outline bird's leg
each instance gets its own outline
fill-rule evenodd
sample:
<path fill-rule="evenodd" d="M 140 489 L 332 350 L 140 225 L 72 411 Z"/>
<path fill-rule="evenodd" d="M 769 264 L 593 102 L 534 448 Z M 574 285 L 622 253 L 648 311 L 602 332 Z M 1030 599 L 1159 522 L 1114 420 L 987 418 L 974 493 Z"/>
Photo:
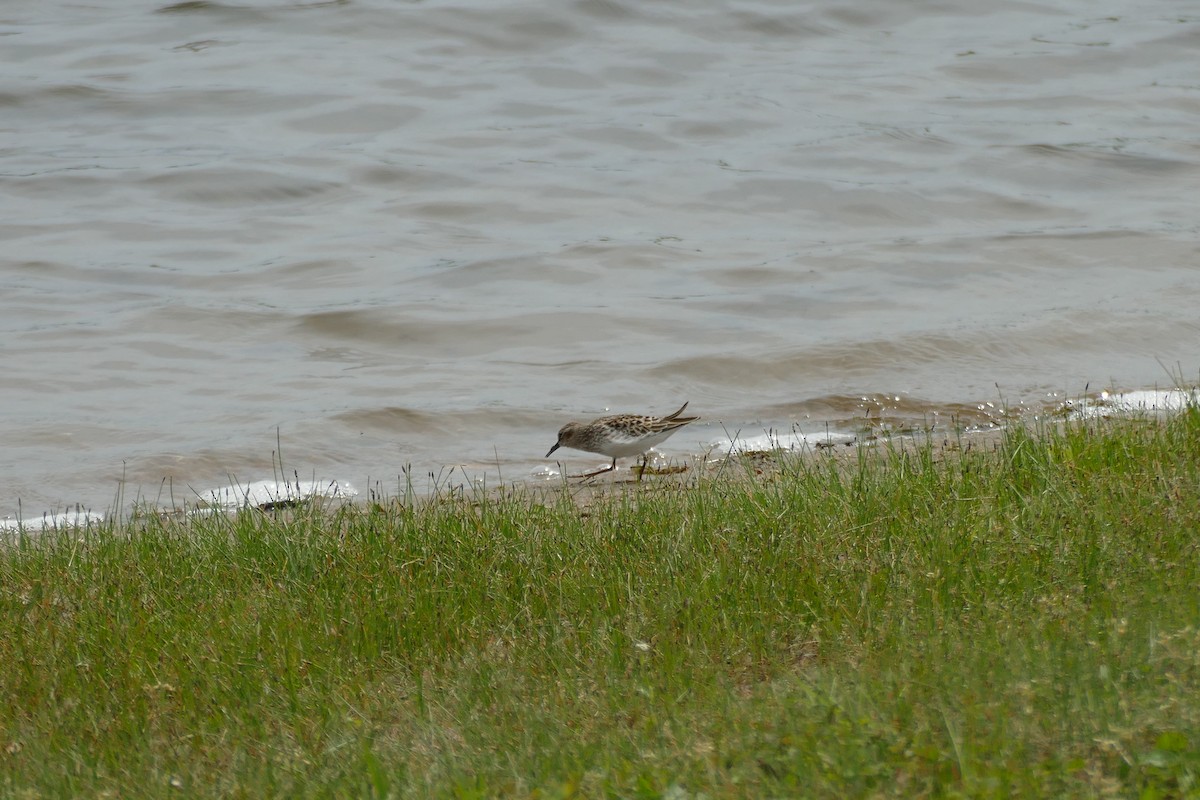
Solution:
<path fill-rule="evenodd" d="M 648 465 L 648 454 L 643 454 L 642 461 L 639 470 L 637 481 L 639 483 L 642 481 Z"/>
<path fill-rule="evenodd" d="M 610 466 L 590 473 L 587 473 L 578 477 L 585 478 L 589 478 L 612 471 L 616 469 L 616 463 L 617 459 L 614 457 Z"/>

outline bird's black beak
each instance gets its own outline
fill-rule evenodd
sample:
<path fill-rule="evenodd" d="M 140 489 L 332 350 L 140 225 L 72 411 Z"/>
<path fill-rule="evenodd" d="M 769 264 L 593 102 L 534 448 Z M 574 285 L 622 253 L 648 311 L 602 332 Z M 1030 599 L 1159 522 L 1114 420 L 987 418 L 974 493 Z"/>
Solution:
<path fill-rule="evenodd" d="M 545 457 L 549 457 L 552 454 L 559 448 L 559 444 L 557 442 L 555 445 L 550 448 Z"/>

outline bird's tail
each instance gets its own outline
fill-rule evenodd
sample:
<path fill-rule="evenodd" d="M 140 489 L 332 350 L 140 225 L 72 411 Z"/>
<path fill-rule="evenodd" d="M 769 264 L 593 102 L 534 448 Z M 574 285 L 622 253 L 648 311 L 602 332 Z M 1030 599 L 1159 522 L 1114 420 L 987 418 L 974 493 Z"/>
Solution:
<path fill-rule="evenodd" d="M 662 418 L 663 421 L 670 422 L 674 422 L 680 425 L 699 419 L 699 416 L 687 417 L 679 417 L 687 407 L 688 402 L 686 402 L 675 412 Z"/>

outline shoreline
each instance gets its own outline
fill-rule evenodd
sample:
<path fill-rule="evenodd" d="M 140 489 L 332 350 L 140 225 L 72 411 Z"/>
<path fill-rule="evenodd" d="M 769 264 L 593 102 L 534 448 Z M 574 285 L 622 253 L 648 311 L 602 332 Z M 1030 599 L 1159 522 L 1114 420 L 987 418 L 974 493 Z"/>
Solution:
<path fill-rule="evenodd" d="M 953 449 L 952 442 L 966 441 L 968 449 L 1001 439 L 1009 426 L 938 432 L 909 428 L 898 431 L 887 430 L 864 440 L 849 432 L 817 435 L 769 432 L 755 436 L 740 436 L 718 448 L 716 441 L 708 454 L 691 454 L 669 458 L 660 455 L 659 463 L 685 466 L 691 475 L 714 468 L 735 453 L 797 454 L 806 457 L 825 452 L 869 450 L 881 445 L 919 443 L 924 439 L 942 439 L 941 447 Z M 197 501 L 174 507 L 142 504 L 129 505 L 119 509 L 122 515 L 145 512 L 179 516 L 232 511 L 247 507 L 265 511 L 312 502 L 357 504 L 376 501 L 377 496 L 372 489 L 365 499 L 351 482 L 337 479 L 303 480 L 267 479 L 215 487 L 196 493 Z M 1060 403 L 1055 414 L 1045 413 L 1011 418 L 1009 423 L 1024 426 L 1103 415 L 1132 417 L 1143 414 L 1169 414 L 1200 402 L 1200 388 L 1141 390 L 1119 393 L 1100 392 L 1096 396 Z M 76 505 L 76 509 L 30 516 L 0 518 L 0 535 L 17 532 L 36 533 L 59 528 L 101 524 L 112 517 L 114 510 L 98 511 Z M 528 491 L 560 490 L 562 476 L 540 480 L 532 476 L 491 487 L 481 486 L 466 476 L 459 482 L 453 482 L 453 468 L 445 480 L 419 491 L 410 485 L 401 495 L 410 498 L 431 498 L 448 489 L 459 492 L 506 491 L 518 486 Z M 603 488 L 635 483 L 633 459 L 623 459 L 615 474 L 587 481 L 586 495 Z M 394 501 L 401 493 L 383 498 Z M 649 478 L 662 478 L 652 472 L 648 470 Z M 723 447 L 725 455 L 713 458 Z"/>

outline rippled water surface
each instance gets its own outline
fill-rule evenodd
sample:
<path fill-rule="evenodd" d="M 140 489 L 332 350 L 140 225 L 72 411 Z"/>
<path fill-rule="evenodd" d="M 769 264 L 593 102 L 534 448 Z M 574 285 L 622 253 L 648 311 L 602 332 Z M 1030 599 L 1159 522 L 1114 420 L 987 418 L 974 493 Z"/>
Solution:
<path fill-rule="evenodd" d="M 750 2 L 280 2 L 99 3 L 7 0 L 0 9 L 0 449 L 0 515 L 111 503 L 123 478 L 125 498 L 158 497 L 165 478 L 176 497 L 225 481 L 269 478 L 280 446 L 287 471 L 393 489 L 405 464 L 418 475 L 456 465 L 494 481 L 537 476 L 556 429 L 567 419 L 614 411 L 669 412 L 686 398 L 704 418 L 663 445 L 665 452 L 697 452 L 736 429 L 856 430 L 870 414 L 904 424 L 980 423 L 995 413 L 984 404 L 1033 405 L 1103 387 L 1144 387 L 1197 376 L 1200 352 L 1200 11 L 1176 0 Z M 605 459 L 567 453 L 571 469 Z"/>

